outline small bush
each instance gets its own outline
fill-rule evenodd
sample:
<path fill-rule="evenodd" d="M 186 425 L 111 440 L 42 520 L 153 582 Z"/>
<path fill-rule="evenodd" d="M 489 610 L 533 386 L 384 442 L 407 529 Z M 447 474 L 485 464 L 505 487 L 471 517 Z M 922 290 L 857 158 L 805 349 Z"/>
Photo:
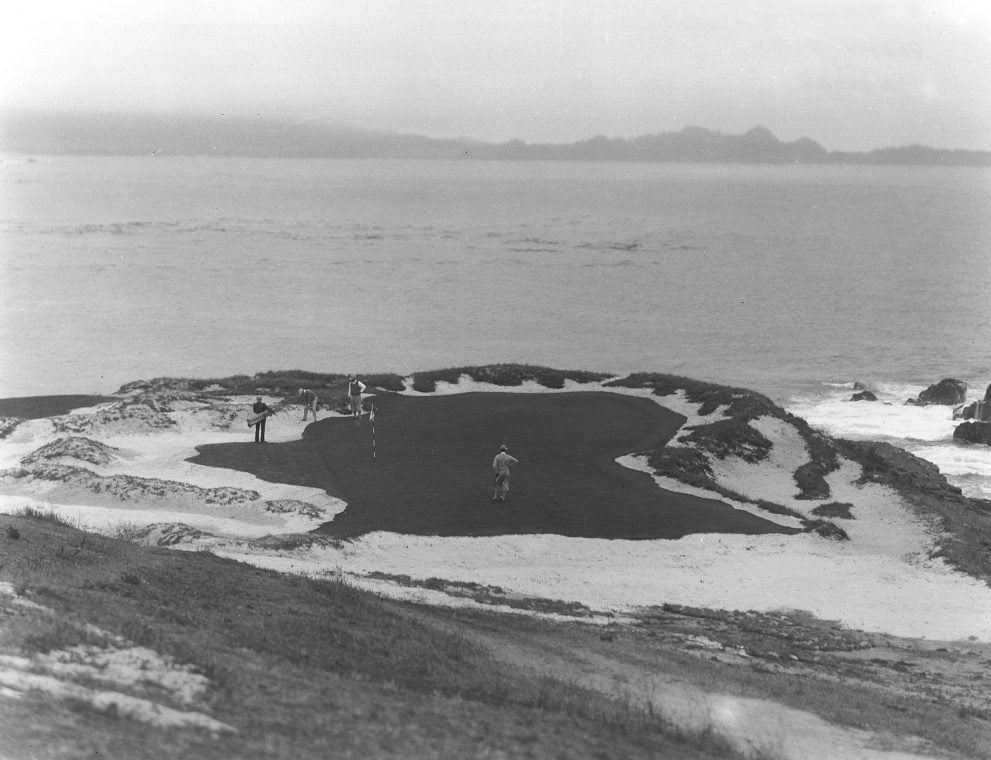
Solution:
<path fill-rule="evenodd" d="M 812 514 L 820 517 L 827 518 L 854 519 L 852 512 L 853 505 L 849 503 L 831 502 L 816 507 L 812 510 Z"/>
<path fill-rule="evenodd" d="M 830 540 L 839 540 L 844 541 L 849 540 L 848 534 L 842 529 L 827 520 L 819 519 L 802 521 L 806 532 L 814 532 L 823 537 Z"/>
<path fill-rule="evenodd" d="M 668 447 L 648 454 L 648 462 L 656 475 L 671 478 L 687 484 L 702 487 L 710 486 L 713 473 L 708 458 L 701 452 L 693 448 L 687 447 Z"/>
<path fill-rule="evenodd" d="M 127 572 L 123 572 L 120 577 L 122 582 L 131 585 L 135 585 L 135 586 L 140 584 L 140 578 L 135 574 Z"/>
<path fill-rule="evenodd" d="M 737 417 L 721 419 L 713 423 L 695 427 L 690 433 L 679 440 L 690 442 L 722 459 L 733 455 L 750 463 L 760 462 L 767 457 L 772 447 L 772 443 L 758 431 L 747 424 L 745 419 Z"/>
<path fill-rule="evenodd" d="M 6 535 L 8 539 L 14 540 L 18 540 L 21 536 L 20 531 L 16 527 L 12 526 L 7 526 L 6 531 Z"/>
<path fill-rule="evenodd" d="M 823 469 L 819 463 L 811 461 L 797 468 L 793 476 L 801 492 L 795 497 L 799 499 L 814 500 L 828 498 L 831 492 L 828 484 L 824 477 Z"/>

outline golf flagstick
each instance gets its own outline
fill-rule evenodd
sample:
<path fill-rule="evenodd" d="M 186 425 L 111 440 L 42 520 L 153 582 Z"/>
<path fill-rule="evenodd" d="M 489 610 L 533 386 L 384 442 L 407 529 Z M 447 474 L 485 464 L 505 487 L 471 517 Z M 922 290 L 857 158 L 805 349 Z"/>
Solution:
<path fill-rule="evenodd" d="M 375 408 L 373 403 L 370 410 L 370 417 L 372 441 L 373 462 L 377 461 L 375 430 Z"/>

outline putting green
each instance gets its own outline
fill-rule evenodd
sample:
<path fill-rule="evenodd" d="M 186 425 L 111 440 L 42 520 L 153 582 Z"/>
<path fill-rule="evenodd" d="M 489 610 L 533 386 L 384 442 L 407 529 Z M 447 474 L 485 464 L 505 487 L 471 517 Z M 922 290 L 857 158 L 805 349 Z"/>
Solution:
<path fill-rule="evenodd" d="M 326 418 L 307 426 L 300 441 L 259 445 L 252 442 L 202 446 L 191 462 L 246 471 L 266 480 L 321 488 L 349 503 L 346 510 L 317 530 L 322 533 L 352 537 L 376 530 L 439 536 L 550 533 L 568 536 L 620 539 L 676 538 L 692 533 L 789 533 L 796 532 L 714 500 L 661 490 L 649 475 L 619 466 L 615 457 L 663 445 L 677 431 L 684 418 L 646 399 L 601 392 L 547 394 L 486 393 L 417 397 L 390 395 L 376 397 L 376 458 L 373 462 L 371 426 L 366 415 L 360 425 L 348 418 Z M 492 502 L 492 459 L 503 442 L 520 462 L 514 469 L 507 503 Z"/>

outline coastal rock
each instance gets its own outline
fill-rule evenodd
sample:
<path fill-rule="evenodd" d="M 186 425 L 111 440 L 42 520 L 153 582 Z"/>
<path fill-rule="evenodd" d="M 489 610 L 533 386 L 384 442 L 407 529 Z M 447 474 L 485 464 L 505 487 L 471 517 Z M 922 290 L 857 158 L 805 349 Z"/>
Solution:
<path fill-rule="evenodd" d="M 962 419 L 967 420 L 975 418 L 977 412 L 978 402 L 973 402 L 966 405 L 959 405 L 954 408 L 952 416 L 953 419 Z"/>
<path fill-rule="evenodd" d="M 953 419 L 974 420 L 980 422 L 991 422 L 991 401 L 976 401 L 966 405 L 962 405 L 954 408 L 953 415 Z"/>
<path fill-rule="evenodd" d="M 910 399 L 907 403 L 915 405 L 941 405 L 956 406 L 961 404 L 965 401 L 967 386 L 965 382 L 951 378 L 946 378 L 933 385 L 931 385 L 920 394 L 917 399 Z"/>
<path fill-rule="evenodd" d="M 878 400 L 876 396 L 872 391 L 864 390 L 853 394 L 850 400 L 853 401 L 876 401 Z"/>
<path fill-rule="evenodd" d="M 991 445 L 991 422 L 965 422 L 955 428 L 953 435 L 953 439 L 972 443 Z"/>

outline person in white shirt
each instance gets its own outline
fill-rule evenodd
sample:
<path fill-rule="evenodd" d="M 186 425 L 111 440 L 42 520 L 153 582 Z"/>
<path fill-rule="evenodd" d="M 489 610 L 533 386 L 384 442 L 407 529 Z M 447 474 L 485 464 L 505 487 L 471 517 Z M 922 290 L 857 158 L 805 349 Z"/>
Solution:
<path fill-rule="evenodd" d="M 510 474 L 510 470 L 511 466 L 517 464 L 518 460 L 509 454 L 507 445 L 503 444 L 494 459 L 492 465 L 495 475 L 493 501 L 504 501 L 509 488 Z"/>
<path fill-rule="evenodd" d="M 359 420 L 362 414 L 362 394 L 367 386 L 355 376 L 351 375 L 348 380 L 348 389 L 349 407 L 353 417 L 356 421 Z"/>

